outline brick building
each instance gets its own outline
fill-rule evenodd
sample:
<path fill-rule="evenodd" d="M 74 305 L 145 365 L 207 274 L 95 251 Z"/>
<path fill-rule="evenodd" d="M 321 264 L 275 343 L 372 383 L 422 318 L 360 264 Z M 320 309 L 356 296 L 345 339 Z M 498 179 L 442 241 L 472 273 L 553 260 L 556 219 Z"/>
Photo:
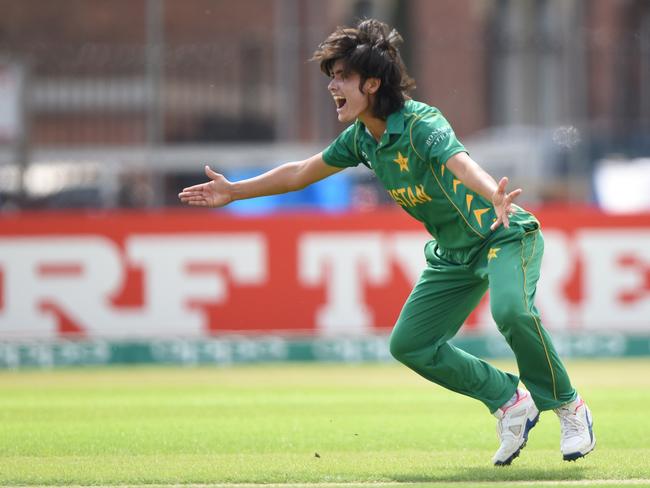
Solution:
<path fill-rule="evenodd" d="M 22 63 L 29 74 L 26 96 L 30 148 L 99 146 L 168 147 L 181 145 L 265 142 L 303 143 L 321 146 L 339 131 L 324 79 L 317 66 L 307 62 L 316 45 L 337 25 L 350 23 L 360 16 L 375 16 L 398 27 L 406 41 L 403 54 L 418 85 L 415 97 L 443 109 L 461 137 L 478 137 L 500 127 L 522 126 L 539 128 L 576 127 L 589 143 L 584 159 L 611 151 L 650 152 L 647 134 L 650 127 L 650 3 L 644 0 L 361 0 L 239 0 L 49 0 L 45 2 L 0 0 L 0 59 Z"/>

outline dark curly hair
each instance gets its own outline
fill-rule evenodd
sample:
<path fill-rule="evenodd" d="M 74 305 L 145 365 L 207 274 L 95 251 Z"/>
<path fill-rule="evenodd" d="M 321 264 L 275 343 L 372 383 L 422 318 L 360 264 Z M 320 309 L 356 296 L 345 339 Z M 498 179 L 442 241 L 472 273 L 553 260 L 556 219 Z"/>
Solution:
<path fill-rule="evenodd" d="M 374 19 L 366 19 L 359 22 L 356 27 L 339 27 L 321 43 L 311 59 L 319 62 L 321 71 L 330 77 L 334 63 L 342 59 L 346 75 L 351 72 L 359 73 L 361 80 L 359 88 L 361 90 L 367 78 L 378 78 L 381 82 L 372 109 L 373 115 L 384 120 L 392 113 L 402 108 L 410 90 L 415 89 L 415 82 L 408 74 L 399 52 L 398 46 L 403 40 L 399 33 L 384 23 Z"/>

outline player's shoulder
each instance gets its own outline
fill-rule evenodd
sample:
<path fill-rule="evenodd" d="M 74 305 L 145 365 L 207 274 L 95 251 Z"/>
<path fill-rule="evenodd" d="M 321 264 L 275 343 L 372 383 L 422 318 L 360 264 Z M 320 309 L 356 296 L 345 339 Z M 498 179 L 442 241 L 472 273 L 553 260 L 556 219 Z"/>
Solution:
<path fill-rule="evenodd" d="M 349 125 L 342 131 L 339 134 L 335 140 L 332 144 L 343 144 L 351 148 L 356 147 L 358 140 L 358 135 L 361 127 L 361 123 L 358 119 L 355 122 Z"/>
<path fill-rule="evenodd" d="M 361 123 L 358 119 L 353 122 L 354 123 L 349 124 L 346 128 L 341 131 L 339 135 L 344 137 L 348 137 L 353 136 L 357 133 L 361 124 Z"/>
<path fill-rule="evenodd" d="M 439 120 L 444 120 L 444 118 L 441 111 L 437 108 L 428 104 L 414 100 L 409 100 L 405 102 L 404 111 L 405 119 L 408 124 L 414 128 L 419 128 L 429 126 L 435 123 Z"/>
<path fill-rule="evenodd" d="M 405 113 L 411 144 L 417 147 L 430 146 L 440 137 L 447 134 L 452 131 L 451 127 L 439 109 L 422 102 L 410 100 L 405 105 Z"/>

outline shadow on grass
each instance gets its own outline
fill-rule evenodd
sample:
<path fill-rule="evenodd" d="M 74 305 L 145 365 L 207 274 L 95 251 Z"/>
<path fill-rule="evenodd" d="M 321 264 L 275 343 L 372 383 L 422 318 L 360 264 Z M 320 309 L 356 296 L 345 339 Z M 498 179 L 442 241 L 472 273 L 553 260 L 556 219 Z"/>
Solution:
<path fill-rule="evenodd" d="M 460 469 L 447 469 L 439 474 L 427 476 L 423 476 L 410 474 L 394 474 L 393 479 L 398 482 L 447 482 L 470 481 L 478 482 L 507 481 L 569 481 L 585 479 L 585 473 L 586 469 L 583 467 L 576 467 L 570 470 L 562 469 L 539 469 L 508 467 L 469 467 Z"/>

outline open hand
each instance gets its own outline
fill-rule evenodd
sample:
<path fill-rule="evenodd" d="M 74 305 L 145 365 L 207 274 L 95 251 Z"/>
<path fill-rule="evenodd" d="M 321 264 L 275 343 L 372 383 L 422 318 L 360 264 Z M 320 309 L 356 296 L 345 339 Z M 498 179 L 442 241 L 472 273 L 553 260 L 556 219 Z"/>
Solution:
<path fill-rule="evenodd" d="M 204 172 L 211 181 L 185 188 L 178 195 L 180 200 L 184 203 L 195 206 L 212 207 L 221 207 L 228 204 L 232 201 L 231 188 L 231 183 L 222 175 L 213 171 L 207 164 Z"/>
<path fill-rule="evenodd" d="M 514 212 L 512 205 L 513 200 L 522 193 L 522 189 L 517 189 L 509 193 L 506 193 L 506 187 L 509 181 L 507 177 L 504 177 L 499 181 L 497 189 L 492 196 L 492 201 L 497 218 L 495 222 L 491 226 L 491 230 L 496 230 L 502 223 L 505 228 L 509 228 L 509 218 Z"/>

